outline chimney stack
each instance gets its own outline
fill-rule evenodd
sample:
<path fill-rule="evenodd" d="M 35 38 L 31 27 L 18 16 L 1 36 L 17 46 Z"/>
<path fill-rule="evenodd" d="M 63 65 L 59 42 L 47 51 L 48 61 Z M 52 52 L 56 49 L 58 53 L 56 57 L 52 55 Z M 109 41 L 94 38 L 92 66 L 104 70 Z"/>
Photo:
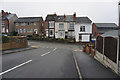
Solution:
<path fill-rule="evenodd" d="M 74 18 L 76 18 L 76 12 L 74 12 L 73 17 Z"/>
<path fill-rule="evenodd" d="M 55 19 L 57 15 L 55 14 L 57 13 L 54 13 L 54 17 Z"/>
<path fill-rule="evenodd" d="M 64 13 L 64 18 L 66 18 L 66 15 Z"/>

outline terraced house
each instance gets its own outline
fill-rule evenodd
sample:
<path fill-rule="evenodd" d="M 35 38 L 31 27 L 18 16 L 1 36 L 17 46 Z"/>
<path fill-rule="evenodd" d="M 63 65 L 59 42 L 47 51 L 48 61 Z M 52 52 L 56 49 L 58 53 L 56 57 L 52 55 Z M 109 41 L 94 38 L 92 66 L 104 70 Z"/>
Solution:
<path fill-rule="evenodd" d="M 73 38 L 71 39 L 75 38 L 75 33 L 74 28 L 76 16 L 76 13 L 72 14 L 74 15 L 64 15 L 66 14 L 62 15 L 58 15 L 55 20 L 55 38 L 64 38 L 62 39 Z"/>
<path fill-rule="evenodd" d="M 56 12 L 55 14 L 48 14 L 45 20 L 44 24 L 46 36 L 50 38 L 55 38 L 55 19 L 57 15 L 56 16 Z"/>
<path fill-rule="evenodd" d="M 15 31 L 19 34 L 17 35 L 24 36 L 32 36 L 34 34 L 40 35 L 44 34 L 44 29 L 43 22 L 43 18 L 41 17 L 20 17 L 22 18 L 17 18 L 19 19 L 14 22 L 15 24 Z"/>

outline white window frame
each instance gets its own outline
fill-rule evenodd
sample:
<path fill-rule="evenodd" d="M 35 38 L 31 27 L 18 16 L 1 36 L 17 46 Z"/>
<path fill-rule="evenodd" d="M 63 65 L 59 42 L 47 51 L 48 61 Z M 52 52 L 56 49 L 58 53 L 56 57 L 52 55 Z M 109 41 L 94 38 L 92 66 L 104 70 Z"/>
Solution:
<path fill-rule="evenodd" d="M 25 26 L 25 22 L 23 22 L 22 21 L 21 26 Z"/>
<path fill-rule="evenodd" d="M 34 29 L 35 34 L 38 34 L 38 30 L 36 29 Z"/>
<path fill-rule="evenodd" d="M 60 30 L 62 28 L 64 28 L 64 24 L 65 23 L 60 23 L 59 26 Z M 61 26 L 62 24 L 63 26 Z"/>
<path fill-rule="evenodd" d="M 50 21 L 49 24 L 49 28 L 54 28 L 54 21 Z"/>

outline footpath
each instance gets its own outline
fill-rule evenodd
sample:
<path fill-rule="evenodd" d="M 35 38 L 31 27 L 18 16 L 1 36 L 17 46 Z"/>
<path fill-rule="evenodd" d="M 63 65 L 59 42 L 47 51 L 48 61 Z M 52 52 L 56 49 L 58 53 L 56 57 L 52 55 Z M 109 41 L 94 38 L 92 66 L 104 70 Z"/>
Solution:
<path fill-rule="evenodd" d="M 91 79 L 96 80 L 100 80 L 98 79 L 102 80 L 100 79 L 105 80 L 120 80 L 120 77 L 111 70 L 112 69 L 107 68 L 91 56 L 88 54 L 82 51 L 82 45 L 80 45 L 78 50 L 78 47 L 77 50 L 73 50 L 73 57 L 75 57 L 79 70 L 78 73 L 80 73 L 79 77 L 80 75 L 82 79 L 83 80 L 89 79 L 88 80 L 90 79 L 91 80 Z"/>

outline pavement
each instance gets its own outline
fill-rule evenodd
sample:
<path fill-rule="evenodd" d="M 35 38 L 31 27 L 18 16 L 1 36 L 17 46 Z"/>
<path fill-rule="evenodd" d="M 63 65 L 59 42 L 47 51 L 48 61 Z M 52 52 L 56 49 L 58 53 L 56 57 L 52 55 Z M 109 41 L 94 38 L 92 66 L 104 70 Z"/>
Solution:
<path fill-rule="evenodd" d="M 19 52 L 30 50 L 39 48 L 40 47 L 32 46 L 27 46 L 29 47 L 21 48 L 14 49 L 8 50 L 3 50 L 2 53 L 3 55 L 6 54 Z"/>
<path fill-rule="evenodd" d="M 113 80 L 119 77 L 113 72 L 109 69 L 105 67 L 97 61 L 92 57 L 86 53 L 82 52 L 82 45 L 66 44 L 57 43 L 47 42 L 43 42 L 29 41 L 29 44 L 33 47 L 37 49 L 28 50 L 19 52 L 17 52 L 14 54 L 7 54 L 2 56 L 2 71 L 0 74 L 1 76 L 2 74 L 3 79 L 7 80 L 8 79 L 13 80 L 17 78 L 19 78 L 25 80 L 42 80 L 46 79 L 51 80 L 73 80 L 89 79 L 100 80 L 97 78 L 104 78 L 108 80 L 111 79 Z"/>
<path fill-rule="evenodd" d="M 120 78 L 119 76 L 114 73 L 111 69 L 107 68 L 99 62 L 93 58 L 93 57 L 86 53 L 82 51 L 82 49 L 81 45 L 80 45 L 78 50 L 74 51 L 73 50 L 73 55 L 74 55 L 78 64 L 79 69 L 83 79 L 87 78 L 90 79 L 88 78 L 93 78 L 97 80 L 97 79 L 101 78 L 107 80 L 105 79 L 113 80 L 117 80 L 115 79 L 120 80 Z M 117 79 L 118 77 L 119 79 Z"/>

